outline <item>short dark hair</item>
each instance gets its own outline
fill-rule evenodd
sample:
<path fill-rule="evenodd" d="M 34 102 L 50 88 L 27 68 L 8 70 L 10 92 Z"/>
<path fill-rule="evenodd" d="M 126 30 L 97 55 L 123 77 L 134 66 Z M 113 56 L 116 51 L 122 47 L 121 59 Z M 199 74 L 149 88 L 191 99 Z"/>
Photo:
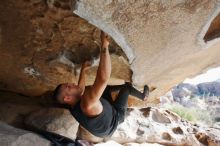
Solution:
<path fill-rule="evenodd" d="M 59 84 L 55 89 L 53 95 L 55 101 L 58 102 L 58 98 L 61 92 L 61 88 L 62 84 Z"/>
<path fill-rule="evenodd" d="M 58 99 L 59 95 L 60 97 L 61 92 L 61 88 L 62 84 L 59 84 L 55 89 L 53 93 L 53 98 L 54 104 L 56 107 L 69 109 L 71 107 L 69 105 L 60 103 L 60 101 Z"/>

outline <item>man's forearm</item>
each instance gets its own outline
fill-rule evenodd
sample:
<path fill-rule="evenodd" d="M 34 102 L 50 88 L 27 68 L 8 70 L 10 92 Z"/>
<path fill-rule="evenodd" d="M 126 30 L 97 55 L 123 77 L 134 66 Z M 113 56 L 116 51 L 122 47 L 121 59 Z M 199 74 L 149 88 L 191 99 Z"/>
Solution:
<path fill-rule="evenodd" d="M 92 87 L 88 90 L 86 90 L 84 97 L 85 97 L 84 100 L 85 105 L 94 107 L 94 104 L 97 105 L 97 102 L 100 98 L 104 91 L 106 87 L 111 74 L 111 62 L 108 47 L 109 44 L 108 37 L 103 31 L 101 34 L 101 41 L 102 43 L 100 53 L 100 60 L 95 81 Z"/>
<path fill-rule="evenodd" d="M 85 68 L 82 66 L 80 73 L 79 79 L 78 81 L 78 85 L 82 90 L 82 94 L 84 92 L 85 88 Z"/>
<path fill-rule="evenodd" d="M 100 79 L 107 82 L 110 77 L 111 73 L 111 62 L 110 58 L 109 51 L 108 47 L 102 47 L 101 50 L 100 57 L 100 61 L 98 70 L 97 75 Z"/>

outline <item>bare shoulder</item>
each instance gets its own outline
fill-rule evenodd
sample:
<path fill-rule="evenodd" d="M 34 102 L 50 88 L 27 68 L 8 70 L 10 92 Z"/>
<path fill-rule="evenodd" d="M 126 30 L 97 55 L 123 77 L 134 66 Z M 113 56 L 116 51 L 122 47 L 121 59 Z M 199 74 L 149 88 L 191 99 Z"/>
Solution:
<path fill-rule="evenodd" d="M 87 100 L 81 100 L 80 105 L 81 109 L 85 115 L 87 115 L 89 117 L 93 117 L 97 116 L 103 111 L 103 107 L 100 101 L 100 100 L 91 104 L 92 103 L 88 103 Z"/>
<path fill-rule="evenodd" d="M 91 94 L 92 86 L 86 86 L 85 90 L 82 96 L 81 100 L 83 107 L 88 106 L 94 106 L 92 105 L 96 103 L 92 102 L 91 97 L 92 95 Z"/>

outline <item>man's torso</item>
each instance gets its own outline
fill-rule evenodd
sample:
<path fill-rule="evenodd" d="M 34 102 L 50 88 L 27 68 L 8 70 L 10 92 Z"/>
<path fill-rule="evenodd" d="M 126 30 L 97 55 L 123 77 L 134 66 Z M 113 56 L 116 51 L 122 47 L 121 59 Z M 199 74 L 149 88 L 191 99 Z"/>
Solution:
<path fill-rule="evenodd" d="M 71 109 L 70 110 L 72 114 L 79 123 L 90 132 L 94 135 L 96 136 L 103 137 L 110 135 L 114 132 L 118 124 L 117 115 L 117 113 L 113 106 L 105 99 L 104 98 L 100 98 L 100 102 L 101 102 L 103 108 L 100 114 L 94 117 L 90 117 L 88 116 L 84 113 L 83 112 L 80 105 L 80 101 Z"/>

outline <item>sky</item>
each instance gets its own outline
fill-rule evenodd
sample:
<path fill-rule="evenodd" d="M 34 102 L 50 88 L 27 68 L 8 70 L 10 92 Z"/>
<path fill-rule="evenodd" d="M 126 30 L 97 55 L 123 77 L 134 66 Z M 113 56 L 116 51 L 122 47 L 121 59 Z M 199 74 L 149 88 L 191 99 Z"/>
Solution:
<path fill-rule="evenodd" d="M 209 70 L 205 73 L 199 75 L 193 78 L 188 78 L 184 80 L 184 83 L 188 83 L 196 85 L 197 84 L 205 82 L 209 82 L 218 81 L 220 82 L 220 67 L 216 67 L 218 68 L 214 68 Z"/>

